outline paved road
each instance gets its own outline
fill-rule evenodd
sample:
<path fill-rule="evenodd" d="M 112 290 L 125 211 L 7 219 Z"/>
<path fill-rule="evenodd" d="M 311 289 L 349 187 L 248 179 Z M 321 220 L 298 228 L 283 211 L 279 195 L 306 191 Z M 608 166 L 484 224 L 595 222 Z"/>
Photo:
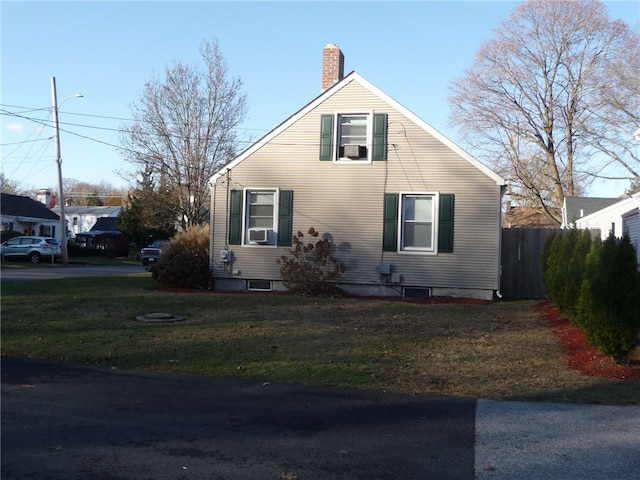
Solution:
<path fill-rule="evenodd" d="M 0 280 L 2 284 L 39 280 L 43 280 L 74 277 L 90 277 L 101 276 L 124 275 L 132 273 L 139 273 L 146 272 L 142 266 L 116 265 L 112 266 L 88 265 L 70 264 L 66 267 L 59 264 L 50 265 L 48 264 L 32 268 L 3 268 L 0 273 Z"/>
<path fill-rule="evenodd" d="M 340 389 L 116 369 L 2 357 L 1 479 L 76 480 L 159 480 L 168 479 L 301 480 L 416 479 L 431 480 L 637 480 L 640 469 L 640 407 L 622 407 L 486 401 L 451 397 L 391 394 Z"/>
<path fill-rule="evenodd" d="M 2 479 L 74 480 L 163 479 L 304 480 L 447 479 L 472 480 L 474 476 L 474 428 L 475 400 L 459 398 L 403 395 L 292 385 L 268 384 L 252 381 L 145 372 L 2 358 Z"/>

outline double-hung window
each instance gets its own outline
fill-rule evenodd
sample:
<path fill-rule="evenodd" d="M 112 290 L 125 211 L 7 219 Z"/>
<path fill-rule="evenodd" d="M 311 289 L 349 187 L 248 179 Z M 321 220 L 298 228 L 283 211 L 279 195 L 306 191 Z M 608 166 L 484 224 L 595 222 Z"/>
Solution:
<path fill-rule="evenodd" d="M 435 196 L 432 194 L 403 194 L 401 197 L 402 210 L 401 225 L 401 250 L 408 251 L 434 251 L 434 238 Z"/>
<path fill-rule="evenodd" d="M 369 115 L 365 114 L 344 114 L 338 116 L 338 142 L 339 148 L 338 157 L 342 160 L 367 160 L 367 145 L 370 145 L 368 134 Z"/>
<path fill-rule="evenodd" d="M 274 245 L 291 246 L 292 224 L 292 210 L 293 192 L 289 190 L 282 190 L 275 188 L 250 188 L 243 190 L 232 190 L 230 194 L 228 243 L 234 245 Z"/>
<path fill-rule="evenodd" d="M 433 193 L 402 192 L 384 194 L 383 227 L 383 250 L 401 253 L 423 253 L 427 254 L 442 253 L 453 253 L 454 243 L 454 222 L 455 196 L 450 193 Z"/>
<path fill-rule="evenodd" d="M 327 114 L 321 115 L 320 142 L 320 160 L 348 163 L 356 162 L 367 163 L 380 160 L 386 160 L 387 151 L 387 114 L 367 112 L 344 112 L 346 113 Z"/>

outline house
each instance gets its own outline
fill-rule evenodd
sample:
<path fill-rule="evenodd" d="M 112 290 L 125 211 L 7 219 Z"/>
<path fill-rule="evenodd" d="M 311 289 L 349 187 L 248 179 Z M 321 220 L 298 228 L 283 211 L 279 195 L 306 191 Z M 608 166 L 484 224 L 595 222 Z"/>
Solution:
<path fill-rule="evenodd" d="M 445 296 L 491 299 L 500 288 L 500 256 L 501 204 L 505 183 L 503 179 L 354 71 L 344 77 L 344 56 L 338 47 L 329 43 L 323 51 L 322 93 L 230 162 L 211 178 L 210 228 L 211 232 L 210 265 L 214 290 L 284 290 L 277 259 L 291 250 L 292 235 L 313 228 L 333 243 L 333 257 L 348 267 L 340 279 L 340 288 L 351 294 L 416 297 Z"/>
<path fill-rule="evenodd" d="M 504 212 L 503 223 L 503 228 L 547 228 L 545 229 L 559 228 L 559 224 L 543 211 L 542 208 L 527 206 L 515 206 L 508 204 Z M 561 217 L 561 212 L 557 209 L 552 209 L 552 214 Z"/>
<path fill-rule="evenodd" d="M 2 231 L 15 231 L 27 235 L 35 235 L 39 236 L 52 237 L 60 240 L 60 217 L 40 202 L 25 196 L 14 195 L 6 193 L 2 193 L 0 198 L 1 224 Z"/>
<path fill-rule="evenodd" d="M 601 239 L 604 240 L 611 234 L 620 239 L 624 234 L 628 235 L 635 248 L 638 259 L 640 265 L 640 222 L 639 218 L 640 200 L 640 193 L 636 193 L 630 197 L 623 199 L 617 199 L 618 201 L 600 210 L 594 212 L 575 221 L 575 226 L 579 228 L 599 231 Z"/>
<path fill-rule="evenodd" d="M 104 218 L 110 218 L 112 222 L 116 222 L 119 215 L 124 208 L 121 206 L 65 206 L 65 215 L 67 223 L 68 239 L 74 239 L 78 233 L 86 232 L 92 229 L 99 219 Z M 51 210 L 59 214 L 61 208 L 57 206 Z"/>
<path fill-rule="evenodd" d="M 565 196 L 562 209 L 562 221 L 561 228 L 566 229 L 572 228 L 576 226 L 576 221 L 593 213 L 601 210 L 620 201 L 620 198 L 604 197 L 589 197 Z"/>
<path fill-rule="evenodd" d="M 623 234 L 623 228 L 622 215 L 637 207 L 640 201 L 637 195 L 623 199 L 618 198 L 617 201 L 607 206 L 575 220 L 575 227 L 583 229 L 587 229 L 600 232 L 601 239 L 604 240 L 611 234 L 620 239 Z"/>

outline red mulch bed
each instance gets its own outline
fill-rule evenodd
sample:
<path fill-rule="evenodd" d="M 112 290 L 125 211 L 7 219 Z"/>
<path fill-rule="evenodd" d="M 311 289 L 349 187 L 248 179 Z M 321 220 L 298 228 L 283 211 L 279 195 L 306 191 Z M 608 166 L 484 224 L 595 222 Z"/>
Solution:
<path fill-rule="evenodd" d="M 596 377 L 622 379 L 640 379 L 640 353 L 637 349 L 629 365 L 624 366 L 616 364 L 613 360 L 600 353 L 597 349 L 589 344 L 586 336 L 580 328 L 572 324 L 570 320 L 550 301 L 545 301 L 535 305 L 537 310 L 563 345 L 569 366 L 583 374 Z"/>

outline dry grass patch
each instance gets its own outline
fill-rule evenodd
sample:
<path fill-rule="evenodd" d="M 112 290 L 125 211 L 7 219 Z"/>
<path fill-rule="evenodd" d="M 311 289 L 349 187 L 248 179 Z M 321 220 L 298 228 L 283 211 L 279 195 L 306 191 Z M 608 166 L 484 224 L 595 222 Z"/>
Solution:
<path fill-rule="evenodd" d="M 235 376 L 267 381 L 295 382 L 414 393 L 434 393 L 494 399 L 591 402 L 611 404 L 637 403 L 640 396 L 640 381 L 592 378 L 569 369 L 560 343 L 534 308 L 536 302 L 502 302 L 486 305 L 439 304 L 430 305 L 374 299 L 334 298 L 312 299 L 278 294 L 229 294 L 206 292 L 169 292 L 156 289 L 151 280 L 146 276 L 27 283 L 3 286 L 2 334 L 3 354 L 222 376 Z M 135 316 L 152 312 L 167 312 L 182 315 L 187 320 L 172 324 L 136 323 Z"/>

